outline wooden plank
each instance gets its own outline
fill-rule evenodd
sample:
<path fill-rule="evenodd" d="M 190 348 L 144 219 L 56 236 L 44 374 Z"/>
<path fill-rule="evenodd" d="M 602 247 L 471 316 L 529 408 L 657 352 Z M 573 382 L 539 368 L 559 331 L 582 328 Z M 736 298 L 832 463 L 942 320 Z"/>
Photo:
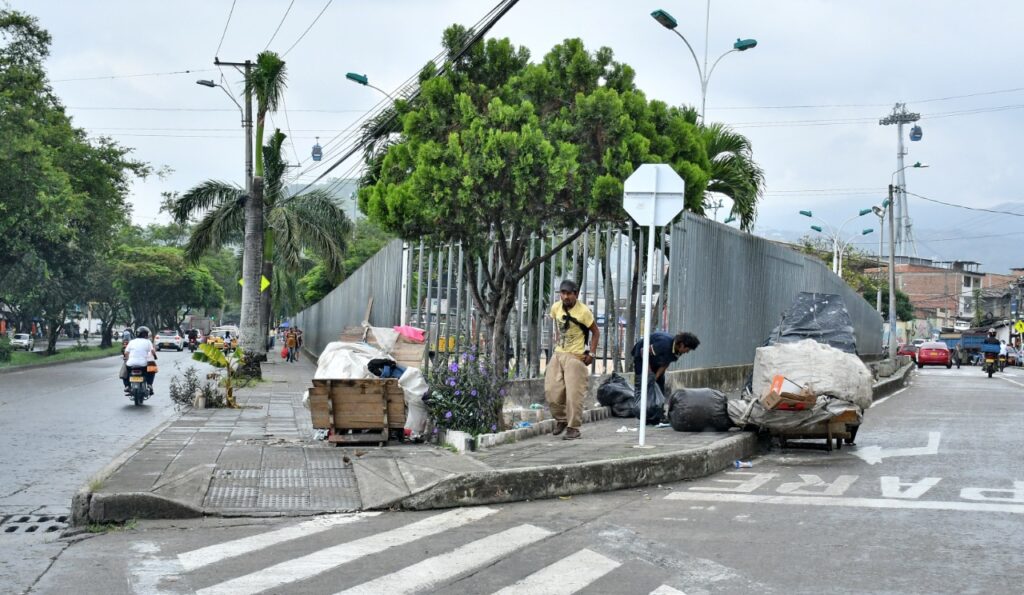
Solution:
<path fill-rule="evenodd" d="M 329 386 L 330 381 L 325 379 L 314 379 L 313 378 L 312 383 L 314 387 L 325 387 Z"/>
<path fill-rule="evenodd" d="M 328 390 L 326 386 L 315 386 L 307 390 L 309 393 L 309 401 L 312 424 L 314 428 L 328 428 L 332 427 L 330 411 L 330 402 L 328 394 Z"/>
<path fill-rule="evenodd" d="M 383 430 L 378 432 L 355 433 L 351 434 L 343 433 L 335 433 L 328 438 L 329 442 L 337 444 L 350 444 L 373 443 L 387 442 L 387 432 Z"/>
<path fill-rule="evenodd" d="M 371 405 L 375 404 L 382 407 L 385 400 L 384 394 L 341 393 L 333 393 L 330 397 L 336 408 L 341 404 L 352 404 Z"/>

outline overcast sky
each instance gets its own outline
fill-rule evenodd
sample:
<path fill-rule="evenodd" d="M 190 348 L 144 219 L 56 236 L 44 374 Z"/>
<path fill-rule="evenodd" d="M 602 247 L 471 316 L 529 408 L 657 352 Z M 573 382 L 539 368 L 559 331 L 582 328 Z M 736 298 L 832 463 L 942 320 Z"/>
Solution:
<path fill-rule="evenodd" d="M 1018 1 L 890 0 L 712 0 L 708 43 L 711 62 L 739 37 L 758 39 L 755 50 L 728 55 L 713 73 L 707 99 L 707 120 L 727 123 L 752 139 L 755 157 L 767 173 L 767 193 L 759 209 L 757 234 L 798 237 L 812 222 L 796 213 L 806 208 L 835 226 L 863 207 L 880 203 L 896 165 L 896 129 L 877 124 L 899 100 L 922 115 L 923 141 L 908 144 L 907 163 L 925 161 L 931 168 L 907 171 L 908 190 L 927 198 L 974 207 L 1023 212 L 1017 147 L 1024 120 L 1024 83 L 1020 78 L 1020 25 L 1024 20 L 1024 4 Z M 393 91 L 440 51 L 440 34 L 450 23 L 475 24 L 498 0 L 296 0 L 281 21 L 292 0 L 236 0 L 202 0 L 168 2 L 43 0 L 8 0 L 9 7 L 35 15 L 54 38 L 48 70 L 54 88 L 78 126 L 135 148 L 138 159 L 173 169 L 172 175 L 135 183 L 131 199 L 137 223 L 164 221 L 158 210 L 161 191 L 182 191 L 209 177 L 242 184 L 244 152 L 238 110 L 220 90 L 195 85 L 196 78 L 214 78 L 240 96 L 241 77 L 230 68 L 214 69 L 212 60 L 241 61 L 268 47 L 285 55 L 288 68 L 287 109 L 275 115 L 273 124 L 291 133 L 290 161 L 310 166 L 309 151 L 318 135 L 330 162 L 333 139 L 381 100 L 380 93 L 344 80 L 345 71 L 363 72 L 380 88 Z M 564 38 L 581 37 L 589 49 L 607 46 L 637 71 L 637 85 L 650 96 L 674 104 L 700 105 L 698 72 L 683 42 L 648 16 L 657 7 L 672 13 L 700 57 L 704 48 L 705 0 L 670 0 L 648 3 L 625 0 L 521 0 L 489 34 L 528 47 L 536 60 Z M 981 259 L 993 273 L 1013 263 L 984 253 L 967 254 L 975 246 L 1021 245 L 1024 218 L 953 208 L 911 196 L 909 204 L 922 257 Z M 847 226 L 844 237 L 863 227 L 877 227 L 877 219 L 870 215 Z M 867 236 L 864 248 L 877 251 L 877 236 Z"/>

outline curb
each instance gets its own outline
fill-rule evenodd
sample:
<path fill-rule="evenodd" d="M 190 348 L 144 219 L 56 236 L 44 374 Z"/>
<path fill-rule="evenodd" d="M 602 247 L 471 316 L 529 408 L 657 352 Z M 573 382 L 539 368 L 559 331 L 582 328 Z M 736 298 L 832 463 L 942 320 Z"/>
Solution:
<path fill-rule="evenodd" d="M 914 368 L 913 362 L 910 362 L 885 380 L 878 382 L 873 385 L 873 391 L 872 400 L 876 401 L 895 392 L 905 386 Z"/>
<path fill-rule="evenodd" d="M 13 367 L 6 367 L 0 368 L 0 375 L 4 374 L 36 369 L 52 367 L 69 364 L 102 359 L 109 357 L 114 357 L 119 354 L 105 354 L 103 355 L 97 355 L 94 357 L 90 357 L 71 360 L 55 362 L 46 362 L 35 364 L 20 365 Z"/>
<path fill-rule="evenodd" d="M 102 522 L 106 519 L 100 520 L 94 519 L 91 515 L 91 501 L 94 495 L 90 486 L 91 484 L 104 481 L 133 456 L 175 421 L 178 415 L 165 421 L 141 438 L 93 475 L 79 488 L 72 498 L 70 526 L 82 526 L 94 522 Z"/>
<path fill-rule="evenodd" d="M 564 465 L 544 466 L 463 474 L 438 481 L 420 492 L 406 497 L 396 504 L 403 509 L 421 510 L 513 502 L 618 490 L 704 477 L 732 466 L 735 460 L 748 458 L 757 452 L 757 437 L 754 433 L 743 432 L 739 435 L 727 437 L 707 447 L 685 451 L 624 459 L 606 460 Z"/>

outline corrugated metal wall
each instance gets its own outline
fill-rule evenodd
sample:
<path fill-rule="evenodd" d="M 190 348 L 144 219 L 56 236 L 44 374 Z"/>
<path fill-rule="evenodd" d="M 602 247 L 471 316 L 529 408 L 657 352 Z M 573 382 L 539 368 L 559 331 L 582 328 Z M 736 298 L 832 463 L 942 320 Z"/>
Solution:
<path fill-rule="evenodd" d="M 670 259 L 668 328 L 673 332 L 685 330 L 695 333 L 702 342 L 698 350 L 681 358 L 674 368 L 686 369 L 748 364 L 753 361 L 754 349 L 763 343 L 797 293 L 804 291 L 839 294 L 844 298 L 854 326 L 859 354 L 880 354 L 882 345 L 882 319 L 872 306 L 818 260 L 786 247 L 692 214 L 687 213 L 672 229 Z"/>
<path fill-rule="evenodd" d="M 372 296 L 373 302 L 369 322 L 375 326 L 393 326 L 398 324 L 400 315 L 402 241 L 393 240 L 323 299 L 295 316 L 295 324 L 303 330 L 304 346 L 318 355 L 328 343 L 338 340 L 342 329 L 351 326 L 359 326 L 364 319 L 368 302 Z"/>

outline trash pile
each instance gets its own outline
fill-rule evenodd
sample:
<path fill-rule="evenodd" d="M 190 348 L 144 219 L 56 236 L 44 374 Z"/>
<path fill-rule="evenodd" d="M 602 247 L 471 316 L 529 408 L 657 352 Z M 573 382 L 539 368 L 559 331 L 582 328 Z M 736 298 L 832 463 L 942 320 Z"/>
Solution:
<path fill-rule="evenodd" d="M 421 370 L 415 367 L 399 365 L 392 353 L 402 336 L 413 342 L 422 341 L 422 332 L 412 327 L 367 327 L 378 347 L 365 342 L 352 342 L 340 341 L 329 343 L 319 357 L 314 379 L 397 379 L 402 390 L 407 408 L 405 424 L 406 435 L 416 439 L 426 432 L 429 418 L 423 398 L 428 391 L 428 385 Z M 309 390 L 303 396 L 303 405 L 309 410 Z"/>
<path fill-rule="evenodd" d="M 597 399 L 600 405 L 610 407 L 612 416 L 627 418 L 640 418 L 640 403 L 639 394 L 634 393 L 634 388 L 620 374 L 614 373 L 599 386 L 597 393 Z M 662 422 L 664 417 L 665 398 L 659 386 L 651 379 L 648 388 L 646 408 L 646 424 L 651 425 L 656 425 Z"/>
<path fill-rule="evenodd" d="M 873 377 L 870 371 L 857 355 L 852 323 L 842 298 L 834 294 L 803 293 L 799 294 L 764 346 L 756 350 L 753 372 L 745 398 L 728 402 L 728 415 L 736 425 L 783 431 L 807 429 L 838 416 L 852 412 L 860 424 L 864 411 L 871 406 Z"/>

